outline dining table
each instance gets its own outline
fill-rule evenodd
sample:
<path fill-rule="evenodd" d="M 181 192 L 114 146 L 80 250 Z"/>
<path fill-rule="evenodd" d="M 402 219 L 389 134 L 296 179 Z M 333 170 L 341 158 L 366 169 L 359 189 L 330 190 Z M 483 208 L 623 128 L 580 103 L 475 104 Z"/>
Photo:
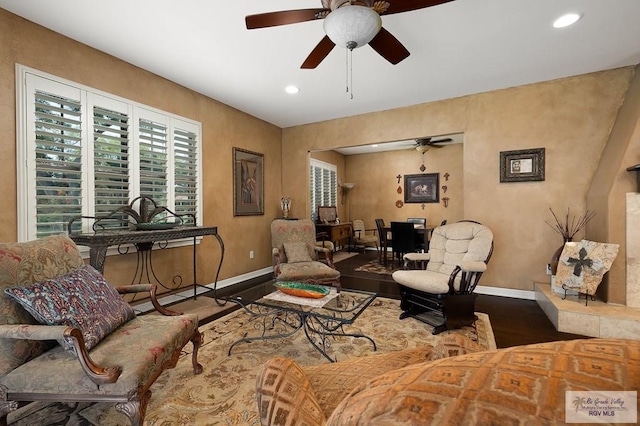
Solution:
<path fill-rule="evenodd" d="M 423 225 L 414 223 L 414 229 L 416 233 L 416 240 L 424 239 L 424 243 L 425 251 L 428 251 L 429 243 L 431 236 L 432 231 L 437 227 L 433 225 Z M 386 267 L 388 264 L 388 248 L 392 246 L 393 234 L 392 236 L 391 226 L 384 226 L 383 230 L 385 238 L 382 238 L 383 264 Z M 389 238 L 389 234 L 391 237 Z"/>

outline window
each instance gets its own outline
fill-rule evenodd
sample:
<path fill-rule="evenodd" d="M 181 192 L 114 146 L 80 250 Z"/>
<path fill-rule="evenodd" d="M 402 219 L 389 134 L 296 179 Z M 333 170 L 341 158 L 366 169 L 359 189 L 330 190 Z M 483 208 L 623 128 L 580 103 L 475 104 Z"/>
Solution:
<path fill-rule="evenodd" d="M 311 158 L 310 167 L 310 193 L 311 217 L 313 221 L 317 221 L 317 216 L 318 206 L 337 206 L 337 166 L 317 160 Z"/>
<path fill-rule="evenodd" d="M 75 216 L 103 216 L 140 195 L 151 197 L 158 203 L 179 214 L 189 213 L 195 215 L 197 222 L 202 223 L 201 192 L 201 127 L 200 123 L 142 105 L 18 65 L 17 70 L 18 127 L 17 150 L 19 168 L 18 175 L 18 240 L 23 241 L 66 232 L 67 222 Z M 124 216 L 108 225 L 116 229 L 128 227 L 128 218 Z M 83 224 L 77 222 L 78 232 Z"/>

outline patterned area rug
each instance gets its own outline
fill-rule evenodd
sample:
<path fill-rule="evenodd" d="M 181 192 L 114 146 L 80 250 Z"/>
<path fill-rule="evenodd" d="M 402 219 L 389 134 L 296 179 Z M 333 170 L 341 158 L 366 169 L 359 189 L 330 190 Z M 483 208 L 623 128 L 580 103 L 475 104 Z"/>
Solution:
<path fill-rule="evenodd" d="M 362 272 L 367 272 L 386 275 L 391 275 L 395 271 L 402 269 L 402 267 L 389 261 L 388 262 L 387 266 L 385 266 L 376 259 L 371 261 L 359 267 L 355 268 L 355 271 Z"/>
<path fill-rule="evenodd" d="M 192 374 L 190 357 L 186 351 L 175 368 L 164 372 L 151 388 L 153 394 L 148 409 L 144 425 L 259 425 L 255 396 L 255 380 L 258 367 L 269 358 L 277 356 L 290 357 L 303 366 L 327 362 L 318 351 L 313 348 L 301 330 L 291 337 L 250 343 L 241 343 L 234 348 L 231 356 L 226 355 L 230 345 L 255 326 L 256 321 L 243 311 L 239 310 L 203 327 L 204 343 L 199 353 L 199 361 L 204 367 L 204 372 L 196 377 Z M 488 316 L 478 312 L 478 319 L 473 326 L 443 333 L 437 336 L 432 335 L 430 326 L 411 318 L 399 321 L 399 301 L 379 297 L 366 309 L 351 327 L 346 327 L 345 331 L 358 331 L 373 338 L 378 346 L 378 353 L 416 347 L 434 342 L 441 336 L 451 333 L 464 334 L 489 349 L 495 349 L 495 340 Z M 9 425 L 79 425 L 122 426 L 130 424 L 126 417 L 115 411 L 112 404 L 72 403 L 32 404 L 13 413 L 9 418 Z M 366 339 L 343 338 L 332 340 L 330 354 L 339 360 L 373 353 L 371 345 Z M 185 349 L 191 350 L 189 343 Z"/>

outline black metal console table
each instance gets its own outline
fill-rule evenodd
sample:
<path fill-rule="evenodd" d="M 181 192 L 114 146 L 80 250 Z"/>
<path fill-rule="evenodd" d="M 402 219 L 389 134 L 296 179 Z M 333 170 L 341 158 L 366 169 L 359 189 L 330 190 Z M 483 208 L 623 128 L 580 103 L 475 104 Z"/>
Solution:
<path fill-rule="evenodd" d="M 193 238 L 193 274 L 194 298 L 197 294 L 197 261 L 196 250 L 198 237 L 211 235 L 217 239 L 221 249 L 221 254 L 215 279 L 214 287 L 216 287 L 224 256 L 224 243 L 217 231 L 217 227 L 193 226 L 179 226 L 171 229 L 153 230 L 136 230 L 102 231 L 91 233 L 70 233 L 69 237 L 78 245 L 90 247 L 90 264 L 103 274 L 108 247 L 129 244 L 134 244 L 138 253 L 138 265 L 133 279 L 135 280 L 139 273 L 139 280 L 143 277 L 145 268 L 147 273 L 151 272 L 156 281 L 168 289 L 155 275 L 151 258 L 151 251 L 155 243 L 165 244 L 169 241 L 187 238 Z"/>

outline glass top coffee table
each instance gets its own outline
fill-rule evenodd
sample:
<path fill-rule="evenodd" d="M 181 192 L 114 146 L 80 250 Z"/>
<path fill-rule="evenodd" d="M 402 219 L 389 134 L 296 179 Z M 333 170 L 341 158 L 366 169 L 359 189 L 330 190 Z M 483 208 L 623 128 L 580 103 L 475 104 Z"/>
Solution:
<path fill-rule="evenodd" d="M 344 330 L 344 326 L 353 324 L 360 315 L 373 301 L 376 297 L 377 293 L 342 289 L 340 293 L 336 293 L 336 288 L 326 287 L 330 292 L 324 305 L 318 306 L 326 300 L 300 297 L 286 295 L 278 290 L 271 293 L 258 300 L 251 300 L 240 297 L 231 297 L 226 300 L 236 303 L 253 317 L 252 323 L 257 331 L 250 336 L 248 331 L 243 338 L 236 341 L 230 346 L 228 353 L 231 356 L 232 349 L 239 343 L 288 337 L 303 329 L 308 341 L 327 359 L 333 363 L 337 360 L 328 355 L 327 350 L 330 345 L 329 339 L 333 337 L 344 337 L 363 338 L 370 341 L 375 352 L 377 348 L 373 339 L 361 333 L 351 333 Z"/>

